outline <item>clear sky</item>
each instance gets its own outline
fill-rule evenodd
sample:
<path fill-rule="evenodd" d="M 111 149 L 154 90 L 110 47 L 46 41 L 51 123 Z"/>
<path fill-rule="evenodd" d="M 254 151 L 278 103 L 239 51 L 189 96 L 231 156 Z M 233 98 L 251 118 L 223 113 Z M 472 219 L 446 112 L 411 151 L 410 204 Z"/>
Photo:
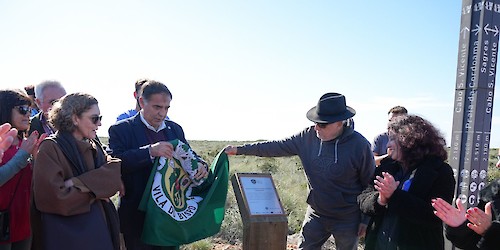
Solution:
<path fill-rule="evenodd" d="M 460 20 L 461 1 L 396 1 L 299 1 L 295 0 L 215 1 L 116 1 L 18 1 L 0 0 L 0 88 L 22 87 L 49 79 L 59 80 L 69 92 L 88 92 L 99 100 L 104 123 L 97 133 L 104 137 L 118 114 L 134 107 L 133 84 L 137 78 L 147 77 L 165 83 L 174 95 L 168 116 L 183 126 L 188 140 L 240 140 L 279 139 L 293 134 L 312 124 L 304 115 L 315 104 L 323 93 L 334 92 L 345 94 L 348 105 L 356 109 L 355 128 L 370 141 L 386 127 L 388 109 L 396 105 L 403 105 L 412 113 L 426 117 L 442 131 L 449 145 L 451 135 Z M 491 147 L 500 147 L 500 122 L 498 102 L 494 102 Z"/>

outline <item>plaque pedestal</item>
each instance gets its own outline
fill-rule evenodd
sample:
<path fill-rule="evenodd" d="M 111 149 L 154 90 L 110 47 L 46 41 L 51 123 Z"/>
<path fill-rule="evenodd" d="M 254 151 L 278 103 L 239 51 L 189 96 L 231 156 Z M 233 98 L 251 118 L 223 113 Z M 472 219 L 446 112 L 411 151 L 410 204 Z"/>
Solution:
<path fill-rule="evenodd" d="M 287 217 L 283 209 L 270 174 L 246 173 L 237 173 L 231 177 L 231 181 L 238 205 L 243 224 L 243 250 L 259 250 L 263 249 L 270 250 L 285 250 L 287 245 L 287 240 L 288 228 Z"/>

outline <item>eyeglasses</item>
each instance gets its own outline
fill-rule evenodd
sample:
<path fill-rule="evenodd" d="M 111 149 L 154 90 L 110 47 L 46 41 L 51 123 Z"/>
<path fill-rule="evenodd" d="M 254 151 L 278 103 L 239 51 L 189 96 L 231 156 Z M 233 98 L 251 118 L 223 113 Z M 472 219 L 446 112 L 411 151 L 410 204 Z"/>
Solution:
<path fill-rule="evenodd" d="M 32 111 L 31 107 L 27 106 L 18 106 L 16 107 L 18 111 L 21 115 L 25 115 L 29 113 L 31 114 L 31 109 Z"/>
<path fill-rule="evenodd" d="M 91 116 L 90 118 L 93 123 L 96 124 L 102 120 L 102 116 L 97 116 L 98 115 L 94 116 Z"/>
<path fill-rule="evenodd" d="M 318 127 L 322 128 L 326 128 L 330 123 L 315 123 Z"/>

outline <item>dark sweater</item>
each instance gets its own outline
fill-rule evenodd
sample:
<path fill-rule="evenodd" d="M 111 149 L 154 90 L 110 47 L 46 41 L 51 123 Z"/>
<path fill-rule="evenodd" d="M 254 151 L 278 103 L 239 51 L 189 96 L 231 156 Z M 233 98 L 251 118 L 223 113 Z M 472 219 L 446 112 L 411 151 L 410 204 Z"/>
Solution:
<path fill-rule="evenodd" d="M 349 127 L 345 127 L 342 135 L 332 141 L 322 141 L 316 136 L 316 132 L 313 127 L 309 127 L 297 134 L 282 140 L 255 143 L 238 147 L 237 153 L 241 154 L 267 157 L 290 156 L 298 155 L 301 160 L 308 182 L 309 191 L 307 202 L 317 215 L 334 220 L 337 228 L 351 228 L 361 222 L 361 215 L 356 199 L 363 189 L 369 185 L 375 169 L 374 159 L 369 142 L 360 134 Z"/>

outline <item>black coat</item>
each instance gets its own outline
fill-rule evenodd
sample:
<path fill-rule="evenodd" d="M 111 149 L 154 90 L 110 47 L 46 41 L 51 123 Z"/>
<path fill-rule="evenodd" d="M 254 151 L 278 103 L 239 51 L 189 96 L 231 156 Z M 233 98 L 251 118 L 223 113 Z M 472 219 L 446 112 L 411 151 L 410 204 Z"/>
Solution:
<path fill-rule="evenodd" d="M 484 236 L 476 234 L 473 230 L 469 229 L 466 225 L 469 221 L 456 228 L 446 226 L 446 237 L 456 246 L 467 250 L 472 249 L 500 249 L 500 223 L 499 219 L 500 211 L 500 196 L 499 192 L 500 186 L 500 179 L 496 179 L 484 188 L 480 193 L 481 200 L 477 207 L 483 210 L 487 202 L 492 202 L 492 217 L 493 222 L 490 228 L 485 232 Z"/>
<path fill-rule="evenodd" d="M 400 182 L 400 186 L 394 192 L 388 202 L 387 206 L 380 206 L 377 201 L 379 193 L 374 187 L 373 181 L 358 197 L 361 211 L 371 217 L 365 242 L 366 249 L 444 249 L 443 224 L 439 218 L 434 215 L 430 199 L 440 197 L 449 202 L 452 200 L 455 186 L 455 181 L 452 169 L 448 164 L 435 157 L 429 157 L 418 163 L 415 167 L 404 173 L 400 164 L 390 159 L 384 160 L 375 172 L 375 176 L 382 176 L 382 172 L 387 172 L 394 176 L 396 180 Z M 404 182 L 409 179 L 413 172 L 413 178 L 407 192 L 401 189 Z"/>
<path fill-rule="evenodd" d="M 109 128 L 109 146 L 112 151 L 111 155 L 122 160 L 122 180 L 125 187 L 125 196 L 121 197 L 119 209 L 121 231 L 126 234 L 134 235 L 138 237 L 141 235 L 144 221 L 144 213 L 137 209 L 143 194 L 153 166 L 153 162 L 150 157 L 148 147 L 144 147 L 149 144 L 145 131 L 147 128 L 141 120 L 139 113 L 133 117 L 120 121 Z M 182 127 L 176 123 L 171 121 L 165 121 L 167 128 L 163 130 L 168 141 L 178 139 L 187 144 Z"/>

